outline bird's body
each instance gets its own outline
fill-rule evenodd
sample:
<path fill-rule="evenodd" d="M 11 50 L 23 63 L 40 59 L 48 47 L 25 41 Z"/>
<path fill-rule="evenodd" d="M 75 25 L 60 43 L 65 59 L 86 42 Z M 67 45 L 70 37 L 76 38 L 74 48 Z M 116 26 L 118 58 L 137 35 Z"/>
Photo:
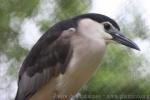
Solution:
<path fill-rule="evenodd" d="M 50 81 L 47 85 L 42 88 L 42 91 L 41 91 L 34 96 L 33 95 L 33 100 L 49 100 L 49 99 L 43 97 L 48 97 L 49 95 L 49 98 L 53 97 L 52 95 L 57 95 L 55 96 L 59 95 L 59 97 L 63 96 L 68 98 L 76 94 L 77 92 L 80 88 L 82 86 L 87 82 L 95 71 L 99 64 L 104 54 L 105 50 L 105 43 L 99 39 L 98 39 L 100 36 L 98 32 L 92 33 L 95 34 L 95 38 L 94 39 L 90 36 L 88 35 L 88 37 L 85 35 L 90 34 L 91 33 L 88 33 L 90 29 L 88 28 L 88 24 L 92 24 L 92 20 L 88 19 L 85 20 L 89 20 L 87 26 L 86 30 L 80 30 L 79 28 L 79 31 L 85 31 L 80 33 L 86 33 L 81 35 L 74 31 L 74 33 L 69 35 L 73 35 L 74 36 L 69 36 L 72 38 L 70 42 L 71 42 L 73 50 L 73 53 L 72 58 L 69 64 L 65 73 L 65 74 L 60 75 L 54 79 Z M 48 91 L 46 95 L 44 91 Z M 84 26 L 86 25 L 82 25 L 82 22 L 81 25 Z M 90 31 L 94 31 L 96 30 L 92 30 Z M 94 36 L 93 34 L 92 36 Z M 51 95 L 49 94 L 53 94 Z"/>
<path fill-rule="evenodd" d="M 64 99 L 68 99 L 72 96 L 76 94 L 81 87 L 88 82 L 92 75 L 95 71 L 102 60 L 103 56 L 104 56 L 107 42 L 109 42 L 113 39 L 117 40 L 118 42 L 133 48 L 138 49 L 138 47 L 131 41 L 121 35 L 113 33 L 120 30 L 118 25 L 110 18 L 103 15 L 97 14 L 86 14 L 84 15 L 78 16 L 68 20 L 59 23 L 53 26 L 49 31 L 45 33 L 32 49 L 25 60 L 20 70 L 19 76 L 18 89 L 16 100 L 41 100 Z M 106 32 L 110 32 L 110 34 L 106 34 Z M 130 42 L 127 45 L 126 41 Z M 122 37 L 123 41 L 120 39 Z"/>

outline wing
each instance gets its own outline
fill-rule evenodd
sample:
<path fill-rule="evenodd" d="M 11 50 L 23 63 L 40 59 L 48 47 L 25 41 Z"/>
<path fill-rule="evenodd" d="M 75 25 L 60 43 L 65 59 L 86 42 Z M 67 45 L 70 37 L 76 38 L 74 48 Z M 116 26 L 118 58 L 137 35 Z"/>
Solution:
<path fill-rule="evenodd" d="M 72 52 L 72 48 L 70 44 L 70 39 L 68 35 L 66 36 L 62 34 L 69 34 L 73 33 L 73 31 L 69 29 L 64 31 L 62 32 L 64 33 L 56 33 L 55 35 L 51 36 L 50 35 L 51 39 L 47 39 L 47 36 L 44 35 L 35 45 L 32 49 L 30 53 L 29 53 L 22 66 L 19 73 L 18 89 L 16 99 L 14 100 L 28 100 L 29 97 L 33 95 L 36 91 L 48 82 L 52 77 L 56 77 L 60 74 L 62 74 L 64 73 L 68 63 L 73 51 Z M 52 40 L 54 41 L 51 41 Z"/>

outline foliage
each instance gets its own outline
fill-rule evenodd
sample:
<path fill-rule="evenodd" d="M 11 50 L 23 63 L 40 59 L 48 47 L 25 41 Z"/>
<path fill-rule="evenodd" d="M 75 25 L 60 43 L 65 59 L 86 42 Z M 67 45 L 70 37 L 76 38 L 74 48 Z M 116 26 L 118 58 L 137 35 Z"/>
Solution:
<path fill-rule="evenodd" d="M 91 1 L 89 0 L 87 0 L 85 3 L 84 0 L 57 0 L 56 3 L 55 11 L 57 12 L 54 13 L 57 19 L 58 18 L 60 20 L 64 19 L 69 18 L 72 16 L 74 16 L 87 12 L 90 7 Z"/>
<path fill-rule="evenodd" d="M 2 52 L 6 53 L 5 50 L 9 48 L 9 46 L 8 48 L 9 43 L 15 42 L 16 40 L 16 37 L 18 34 L 19 29 L 17 32 L 13 30 L 10 26 L 10 22 L 13 17 L 26 18 L 24 17 L 31 16 L 33 11 L 35 10 L 37 6 L 39 1 L 37 0 L 1 0 L 0 7 L 0 23 L 1 21 L 0 26 L 0 52 Z M 15 41 L 13 41 L 14 39 Z"/>
<path fill-rule="evenodd" d="M 93 1 L 89 0 L 85 0 L 87 1 L 83 0 L 55 0 L 55 4 L 53 12 L 51 15 L 51 19 L 50 21 L 46 20 L 45 20 L 41 22 L 42 30 L 44 29 L 44 32 L 48 27 L 49 29 L 49 26 L 53 24 L 62 20 L 64 20 L 68 18 L 72 18 L 71 17 L 85 13 L 89 10 L 91 6 L 91 2 Z"/>
<path fill-rule="evenodd" d="M 117 19 L 119 19 L 118 21 L 120 25 L 123 32 L 124 33 L 128 35 L 128 36 L 133 38 L 140 37 L 142 39 L 147 39 L 149 35 L 149 29 L 145 20 L 144 19 L 144 15 L 143 17 L 142 12 L 144 12 L 144 10 L 140 7 L 140 3 L 139 0 L 137 0 L 135 3 L 135 0 L 129 0 L 125 2 L 124 3 L 123 8 L 121 9 Z"/>

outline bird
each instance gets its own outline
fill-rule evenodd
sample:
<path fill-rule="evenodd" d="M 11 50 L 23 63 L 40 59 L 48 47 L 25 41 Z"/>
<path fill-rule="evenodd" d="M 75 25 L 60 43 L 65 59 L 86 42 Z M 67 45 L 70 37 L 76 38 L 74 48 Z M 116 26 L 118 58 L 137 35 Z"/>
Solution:
<path fill-rule="evenodd" d="M 107 44 L 115 42 L 121 44 L 133 49 L 140 50 L 137 44 L 128 38 L 123 35 L 121 31 L 119 26 L 115 20 L 105 15 L 96 13 L 87 13 L 85 14 L 79 15 L 59 22 L 55 24 L 45 32 L 32 48 L 23 62 L 19 71 L 18 82 L 18 88 L 15 100 L 68 100 L 78 92 L 80 88 L 81 88 L 87 83 L 94 73 L 103 59 L 104 56 L 107 49 Z"/>

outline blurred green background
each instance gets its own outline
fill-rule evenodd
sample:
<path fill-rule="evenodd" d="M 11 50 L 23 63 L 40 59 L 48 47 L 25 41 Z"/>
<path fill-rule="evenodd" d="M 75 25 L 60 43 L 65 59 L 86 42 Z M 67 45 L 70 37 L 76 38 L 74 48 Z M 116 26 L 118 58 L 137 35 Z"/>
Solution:
<path fill-rule="evenodd" d="M 77 15 L 90 12 L 93 6 L 94 0 L 0 0 L 0 84 L 1 82 L 0 91 L 0 100 L 13 100 L 16 92 L 17 86 L 17 79 L 18 71 L 24 59 L 31 48 L 38 38 L 49 28 L 54 24 L 59 21 Z M 141 51 L 142 53 L 137 52 L 123 46 L 118 45 L 114 44 L 110 44 L 107 51 L 102 63 L 87 85 L 84 86 L 74 98 L 74 99 L 104 100 L 150 100 L 149 93 L 150 95 L 150 76 L 147 70 L 150 65 L 150 61 L 147 57 L 148 53 L 144 53 Z M 124 34 L 129 37 L 136 41 L 142 45 L 146 45 L 143 43 L 147 43 L 149 45 L 150 30 L 143 15 L 142 5 L 141 7 L 139 0 L 127 0 L 123 1 L 117 14 L 114 19 L 118 22 L 120 26 L 123 33 Z M 32 35 L 37 39 L 30 41 L 24 41 L 24 37 L 30 38 Z M 34 33 L 34 25 L 39 33 Z M 33 32 L 27 34 L 28 30 L 33 30 Z M 25 25 L 29 27 L 31 23 L 31 27 L 26 28 Z M 27 42 L 34 42 L 32 43 L 25 43 Z M 147 72 L 148 74 L 142 74 Z"/>

